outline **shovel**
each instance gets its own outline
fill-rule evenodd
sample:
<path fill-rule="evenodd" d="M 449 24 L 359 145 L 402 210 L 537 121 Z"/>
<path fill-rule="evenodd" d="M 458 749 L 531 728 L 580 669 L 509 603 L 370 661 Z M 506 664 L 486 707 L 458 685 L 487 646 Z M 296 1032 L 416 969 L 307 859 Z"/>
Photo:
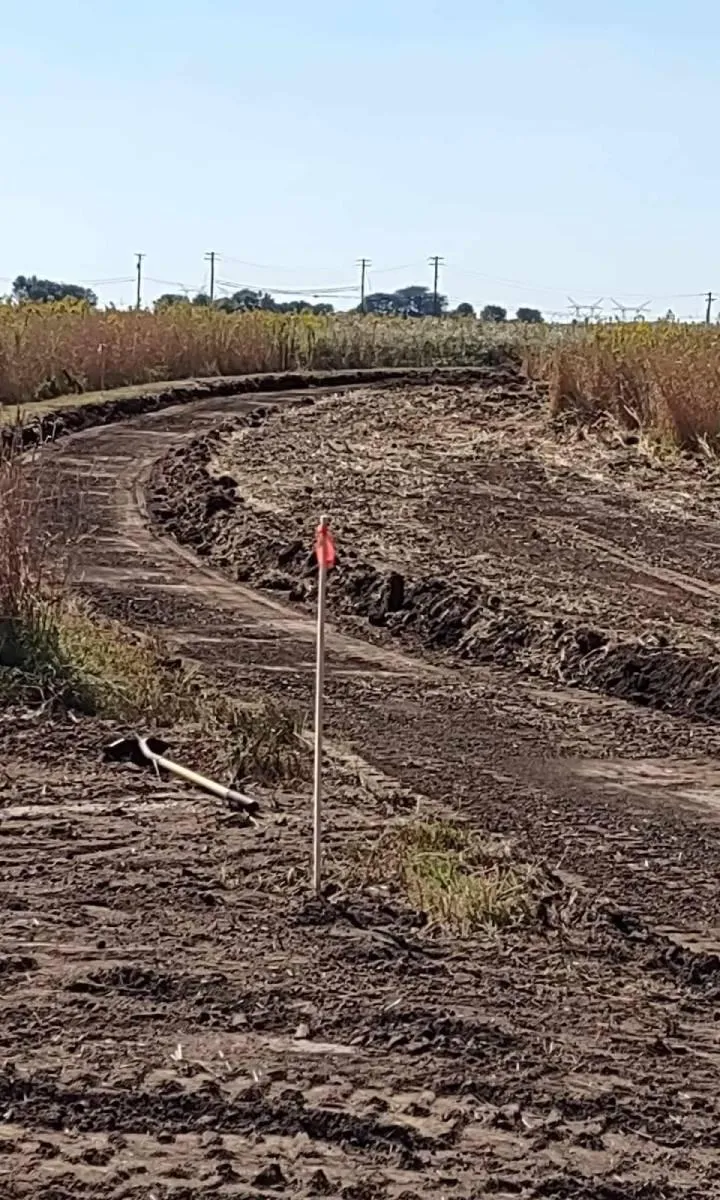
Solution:
<path fill-rule="evenodd" d="M 242 810 L 250 816 L 256 813 L 259 807 L 257 800 L 211 780 L 165 757 L 164 752 L 168 747 L 167 743 L 156 737 L 146 738 L 136 734 L 126 737 L 117 739 L 106 748 L 105 758 L 114 761 L 129 761 L 140 766 L 150 763 L 157 769 L 165 770 L 179 778 L 225 801 L 235 810 Z"/>

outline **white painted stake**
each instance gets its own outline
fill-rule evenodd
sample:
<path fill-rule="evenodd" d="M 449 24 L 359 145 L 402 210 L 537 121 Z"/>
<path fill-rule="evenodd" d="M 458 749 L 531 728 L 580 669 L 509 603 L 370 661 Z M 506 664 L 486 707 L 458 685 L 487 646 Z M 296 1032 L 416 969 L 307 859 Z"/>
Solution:
<path fill-rule="evenodd" d="M 314 723 L 314 782 L 313 805 L 313 890 L 318 897 L 321 893 L 322 853 L 322 770 L 325 637 L 325 621 L 327 574 L 326 554 L 318 554 L 318 594 L 317 617 L 315 702 Z M 327 519 L 323 516 L 320 520 L 316 545 L 316 554 L 323 537 L 327 532 Z"/>

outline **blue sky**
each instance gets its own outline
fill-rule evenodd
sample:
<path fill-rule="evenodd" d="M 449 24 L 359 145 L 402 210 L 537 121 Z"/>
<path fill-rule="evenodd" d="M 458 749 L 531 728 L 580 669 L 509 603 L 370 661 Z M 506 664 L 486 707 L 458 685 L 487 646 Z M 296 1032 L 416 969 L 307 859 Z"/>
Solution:
<path fill-rule="evenodd" d="M 264 5 L 235 0 L 30 0 L 6 5 L 0 42 L 0 150 L 5 170 L 0 199 L 0 290 L 20 271 L 75 281 L 129 277 L 135 251 L 145 252 L 146 298 L 170 289 L 161 280 L 203 285 L 206 250 L 219 251 L 218 277 L 229 282 L 291 289 L 354 285 L 359 255 L 372 258 L 371 286 L 379 291 L 430 279 L 427 255 L 445 256 L 442 285 L 453 299 L 563 309 L 569 294 L 581 300 L 652 301 L 652 310 L 700 314 L 704 289 L 720 290 L 718 118 L 720 114 L 720 10 L 708 0 L 678 5 L 667 0 L 605 0 L 596 6 L 561 0 L 361 0 L 279 0 Z M 132 284 L 97 287 L 101 297 L 130 301 Z"/>

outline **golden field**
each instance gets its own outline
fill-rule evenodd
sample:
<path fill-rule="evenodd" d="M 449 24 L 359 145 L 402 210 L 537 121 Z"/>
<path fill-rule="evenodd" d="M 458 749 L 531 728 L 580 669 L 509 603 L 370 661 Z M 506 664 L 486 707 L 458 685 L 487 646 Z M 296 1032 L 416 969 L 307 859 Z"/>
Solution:
<path fill-rule="evenodd" d="M 410 320 L 339 314 L 327 317 L 310 314 L 293 315 L 252 312 L 231 315 L 211 310 L 180 306 L 156 313 L 144 311 L 95 311 L 77 303 L 30 305 L 0 305 L 0 403 L 23 404 L 73 391 L 94 391 L 155 381 L 272 371 L 405 365 L 470 364 L 498 336 L 474 320 Z"/>
<path fill-rule="evenodd" d="M 530 368 L 549 381 L 552 413 L 570 412 L 580 418 L 591 419 L 604 415 L 617 421 L 622 427 L 642 432 L 667 444 L 684 448 L 714 448 L 720 436 L 720 326 L 661 323 L 599 325 L 568 331 L 551 345 L 540 346 L 531 357 Z"/>
<path fill-rule="evenodd" d="M 0 404 L 10 407 L 48 401 L 68 393 L 85 393 L 167 380 L 272 371 L 390 366 L 470 365 L 481 360 L 490 346 L 515 352 L 530 375 L 549 386 L 551 411 L 586 419 L 601 415 L 669 443 L 685 447 L 713 444 L 720 435 L 720 327 L 664 323 L 605 324 L 583 327 L 493 325 L 466 318 L 410 319 L 339 314 L 327 316 L 249 312 L 232 315 L 183 305 L 156 313 L 145 311 L 96 311 L 74 302 L 38 305 L 0 304 Z"/>

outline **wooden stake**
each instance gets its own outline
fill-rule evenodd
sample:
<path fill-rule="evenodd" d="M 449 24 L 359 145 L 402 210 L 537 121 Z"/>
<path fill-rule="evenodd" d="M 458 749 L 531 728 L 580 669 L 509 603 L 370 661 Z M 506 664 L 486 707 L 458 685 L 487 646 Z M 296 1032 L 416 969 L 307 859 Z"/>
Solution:
<path fill-rule="evenodd" d="M 325 553 L 317 553 L 318 563 L 318 587 L 316 653 L 315 705 L 314 716 L 314 780 L 313 803 L 313 890 L 318 897 L 321 893 L 322 877 L 322 763 L 323 741 L 323 716 L 325 649 L 325 615 L 328 565 Z M 320 521 L 316 551 L 321 545 L 327 529 L 327 519 L 323 516 Z"/>

